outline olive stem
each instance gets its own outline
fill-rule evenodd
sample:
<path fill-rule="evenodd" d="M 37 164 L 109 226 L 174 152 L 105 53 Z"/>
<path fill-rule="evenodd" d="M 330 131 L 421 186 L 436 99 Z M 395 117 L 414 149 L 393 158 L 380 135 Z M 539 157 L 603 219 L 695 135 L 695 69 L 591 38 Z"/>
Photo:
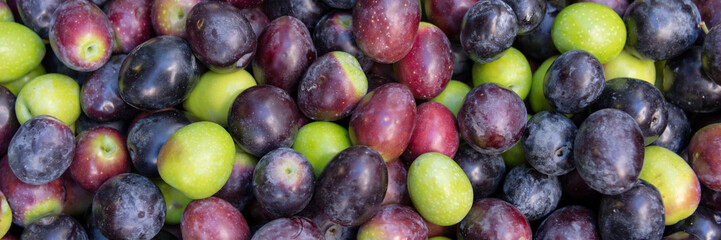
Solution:
<path fill-rule="evenodd" d="M 701 27 L 705 34 L 708 34 L 709 33 L 709 29 L 708 28 L 704 21 L 702 21 L 699 23 L 699 27 Z"/>

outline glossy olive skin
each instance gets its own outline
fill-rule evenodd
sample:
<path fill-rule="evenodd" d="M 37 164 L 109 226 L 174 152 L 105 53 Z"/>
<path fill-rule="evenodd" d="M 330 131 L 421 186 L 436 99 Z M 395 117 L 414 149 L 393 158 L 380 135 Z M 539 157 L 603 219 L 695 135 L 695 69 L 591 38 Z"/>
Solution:
<path fill-rule="evenodd" d="M 118 83 L 119 69 L 127 55 L 115 55 L 102 67 L 91 74 L 83 84 L 80 95 L 80 103 L 84 114 L 94 120 L 107 122 L 112 121 L 123 120 L 131 118 L 137 114 L 138 110 L 125 103 L 121 97 L 119 92 Z"/>
<path fill-rule="evenodd" d="M 27 226 L 24 230 L 21 237 L 23 239 L 56 239 L 79 240 L 87 240 L 88 236 L 81 224 L 71 217 L 66 215 L 62 215 L 55 217 L 48 217 L 40 220 Z"/>
<path fill-rule="evenodd" d="M 699 206 L 697 210 L 689 217 L 669 227 L 672 232 L 679 231 L 683 231 L 704 240 L 721 238 L 721 224 L 718 220 L 721 214 L 711 209 L 704 206 Z"/>
<path fill-rule="evenodd" d="M 663 77 L 664 86 L 670 86 L 665 93 L 667 100 L 671 103 L 688 112 L 703 113 L 713 112 L 721 109 L 721 85 L 717 84 L 713 81 L 704 73 L 702 63 L 702 48 L 695 46 L 691 46 L 687 51 L 675 58 L 668 61 L 665 66 Z"/>
<path fill-rule="evenodd" d="M 469 57 L 475 61 L 482 64 L 488 63 L 496 60 L 500 58 L 501 54 L 511 46 L 516 36 L 518 29 L 517 18 L 512 8 L 507 4 L 501 0 L 491 0 L 487 1 L 480 1 L 474 4 L 465 14 L 460 34 L 460 42 Z"/>
<path fill-rule="evenodd" d="M 422 5 L 425 15 L 429 21 L 443 30 L 443 31 L 451 41 L 456 42 L 459 40 L 461 25 L 466 12 L 479 0 L 425 0 Z"/>
<path fill-rule="evenodd" d="M 691 127 L 690 123 L 685 113 L 681 109 L 670 103 L 666 104 L 668 111 L 668 122 L 666 127 L 661 134 L 651 145 L 663 147 L 679 154 L 688 144 L 693 133 Z"/>
<path fill-rule="evenodd" d="M 154 113 L 140 119 L 129 129 L 126 142 L 129 155 L 135 169 L 141 174 L 147 177 L 159 177 L 157 165 L 158 155 L 162 146 L 166 141 L 174 132 L 191 123 L 182 112 L 175 110 L 169 110 Z"/>
<path fill-rule="evenodd" d="M 453 74 L 453 60 L 450 42 L 441 29 L 433 25 L 424 22 L 419 25 L 416 37 L 410 52 L 404 57 L 394 64 L 395 72 L 399 82 L 407 86 L 416 98 L 427 100 L 436 97 L 445 89 Z"/>
<path fill-rule="evenodd" d="M 358 145 L 364 145 L 369 146 L 380 153 L 386 161 L 399 157 L 407 147 L 410 141 L 415 124 L 416 108 L 415 101 L 410 90 L 404 85 L 397 83 L 388 83 L 374 90 L 363 97 L 352 114 L 349 123 L 349 135 L 352 143 Z"/>
<path fill-rule="evenodd" d="M 256 51 L 256 57 L 253 63 L 253 75 L 259 84 L 269 84 L 280 88 L 292 94 L 296 94 L 299 81 L 305 71 L 317 57 L 316 50 L 314 46 L 309 32 L 305 25 L 298 19 L 290 16 L 285 16 L 274 20 L 265 28 L 258 38 L 258 47 Z"/>
<path fill-rule="evenodd" d="M 716 83 L 721 85 L 721 26 L 716 26 L 711 28 L 709 32 L 705 37 L 705 40 L 702 49 L 702 59 L 703 67 L 704 71 L 708 77 Z"/>
<path fill-rule="evenodd" d="M 591 110 L 598 110 L 606 108 L 615 108 L 623 111 L 632 116 L 641 129 L 644 139 L 645 145 L 649 145 L 659 137 L 665 129 L 668 122 L 668 112 L 663 94 L 653 85 L 646 81 L 629 78 L 615 78 L 617 79 L 608 80 L 601 95 L 593 105 Z"/>
<path fill-rule="evenodd" d="M 562 114 L 555 112 L 542 111 L 533 116 L 528 122 L 521 141 L 522 142 L 523 152 L 529 164 L 540 172 L 547 175 L 558 176 L 568 173 L 574 169 L 573 162 L 573 142 L 576 136 L 577 128 L 571 120 Z"/>
<path fill-rule="evenodd" d="M 463 170 L 471 183 L 475 200 L 486 197 L 494 193 L 503 182 L 506 174 L 506 167 L 503 158 L 499 155 L 482 154 L 466 144 L 460 146 L 454 158 L 456 162 Z"/>
<path fill-rule="evenodd" d="M 413 0 L 357 0 L 356 4 L 353 9 L 353 33 L 360 49 L 368 56 L 376 62 L 388 64 L 396 62 L 405 56 L 411 50 L 417 31 L 421 16 L 420 2 Z"/>
<path fill-rule="evenodd" d="M 124 173 L 109 179 L 100 187 L 93 198 L 92 211 L 94 223 L 99 229 L 102 234 L 112 239 L 146 239 L 156 235 L 160 231 L 165 219 L 166 211 L 166 207 L 163 196 L 159 189 L 148 179 L 140 175 L 132 173 Z"/>
<path fill-rule="evenodd" d="M 540 220 L 556 208 L 561 198 L 562 188 L 560 182 L 556 176 L 549 176 L 539 172 L 526 164 L 522 164 L 512 169 L 505 178 L 503 189 L 504 199 L 513 205 L 530 221 Z"/>
<path fill-rule="evenodd" d="M 49 35 L 49 29 L 53 18 L 53 14 L 60 4 L 67 0 L 17 0 L 17 9 L 19 14 L 14 17 L 22 19 L 21 23 L 34 31 L 43 39 L 48 39 Z"/>
<path fill-rule="evenodd" d="M 175 106 L 183 102 L 197 83 L 201 73 L 199 65 L 193 54 L 189 45 L 182 39 L 172 36 L 159 36 L 145 42 L 130 52 L 124 61 L 120 69 L 118 83 L 120 95 L 125 102 L 134 107 L 143 110 L 157 110 Z"/>
<path fill-rule="evenodd" d="M 8 158 L 6 156 L 0 160 L 0 190 L 5 196 L 12 213 L 12 222 L 19 226 L 25 226 L 43 217 L 50 216 L 56 216 L 60 214 L 62 210 L 62 205 L 66 200 L 66 190 L 61 179 L 57 179 L 42 185 L 34 185 L 25 183 L 19 180 L 13 173 L 8 164 Z"/>
<path fill-rule="evenodd" d="M 367 89 L 367 80 L 356 60 L 351 55 L 340 52 L 332 52 L 321 56 L 309 66 L 299 83 L 297 95 L 298 107 L 303 114 L 309 118 L 321 121 L 335 121 L 350 115 L 356 105 L 366 93 Z"/>
<path fill-rule="evenodd" d="M 647 182 L 640 180 L 638 184 L 627 192 L 611 196 L 607 195 L 602 198 L 598 214 L 599 222 L 599 230 L 600 234 L 603 239 L 660 239 L 664 231 L 664 209 L 660 194 L 656 188 Z"/>
<path fill-rule="evenodd" d="M 689 0 L 646 0 L 642 1 L 634 1 L 627 9 L 623 17 L 625 25 L 627 26 L 628 40 L 626 43 L 626 47 L 631 54 L 637 57 L 657 60 L 665 60 L 673 58 L 684 52 L 690 46 L 695 42 L 699 34 L 698 25 L 701 21 L 701 17 L 699 11 L 693 3 Z"/>
<path fill-rule="evenodd" d="M 619 194 L 629 190 L 637 183 L 643 163 L 644 153 L 644 147 L 642 133 L 635 120 L 623 111 L 611 108 L 600 110 L 590 115 L 579 128 L 574 143 L 574 163 L 580 175 L 591 188 L 607 195 Z"/>
<path fill-rule="evenodd" d="M 70 128 L 61 121 L 54 117 L 47 115 L 41 115 L 32 118 L 22 125 L 18 130 L 10 142 L 8 150 L 9 165 L 15 175 L 22 181 L 29 184 L 38 185 L 46 184 L 60 177 L 63 173 L 69 167 L 75 153 L 75 138 Z"/>
<path fill-rule="evenodd" d="M 264 28 L 270 23 L 270 21 L 263 11 L 259 8 L 246 8 L 240 10 L 242 15 L 247 19 L 253 30 L 255 34 L 256 38 L 259 37 Z"/>
<path fill-rule="evenodd" d="M 314 202 L 330 220 L 342 226 L 349 227 L 358 226 L 370 219 L 380 208 L 386 191 L 388 180 L 387 168 L 383 159 L 379 153 L 366 146 L 352 146 L 339 153 L 328 164 L 318 179 L 315 187 Z"/>
<path fill-rule="evenodd" d="M 599 240 L 596 217 L 593 211 L 585 207 L 579 206 L 569 206 L 567 207 L 559 208 L 547 217 L 540 225 L 534 237 L 539 240 L 570 240 L 574 239 Z"/>
<path fill-rule="evenodd" d="M 530 225 L 527 219 L 512 205 L 502 200 L 494 198 L 487 198 L 476 201 L 468 214 L 458 225 L 457 234 L 459 240 L 486 239 L 499 239 L 506 240 L 531 239 L 532 234 Z"/>
<path fill-rule="evenodd" d="M 117 54 L 124 54 L 129 52 L 137 46 L 146 41 L 154 36 L 152 23 L 150 18 L 151 12 L 151 8 L 153 1 L 149 0 L 113 0 L 102 6 L 103 10 L 108 17 L 115 33 L 115 42 L 113 48 L 113 52 Z"/>
<path fill-rule="evenodd" d="M 314 191 L 314 181 L 315 176 L 311 165 L 307 158 L 297 151 L 289 148 L 278 148 L 264 155 L 259 161 L 254 171 L 253 178 L 253 190 L 255 198 L 266 211 L 277 216 L 292 216 L 300 212 L 307 206 L 310 201 Z"/>
<path fill-rule="evenodd" d="M 596 57 L 585 51 L 581 50 L 572 50 L 563 54 L 552 63 L 545 75 L 543 86 L 544 95 L 548 101 L 549 105 L 559 112 L 570 114 L 577 113 L 589 106 L 601 95 L 605 85 L 605 81 L 603 67 Z"/>
<path fill-rule="evenodd" d="M 357 59 L 364 71 L 368 71 L 373 64 L 373 61 L 360 50 L 357 45 L 353 34 L 352 17 L 351 12 L 341 11 L 336 11 L 329 13 L 319 20 L 312 34 L 313 41 L 319 56 L 325 55 L 326 53 L 334 51 L 342 51 L 351 54 Z"/>
<path fill-rule="evenodd" d="M 548 2 L 546 5 L 545 14 L 540 24 L 533 30 L 523 35 L 516 36 L 516 47 L 523 52 L 525 56 L 541 61 L 549 58 L 559 53 L 552 40 L 551 34 L 551 30 L 556 17 L 562 8 L 552 2 Z"/>
<path fill-rule="evenodd" d="M 291 147 L 294 141 L 298 128 L 298 119 L 300 119 L 300 114 L 295 102 L 288 93 L 277 87 L 269 85 L 259 85 L 244 90 L 234 101 L 231 107 L 228 117 L 228 125 L 229 132 L 234 138 L 239 146 L 245 151 L 255 156 L 261 157 L 267 153 L 277 148 L 284 147 Z"/>
<path fill-rule="evenodd" d="M 321 240 L 325 239 L 320 229 L 308 218 L 296 216 L 285 218 L 280 218 L 272 221 L 264 225 L 253 235 L 252 240 L 277 239 L 293 239 L 316 240 Z"/>
<path fill-rule="evenodd" d="M 544 15 L 546 11 L 547 4 L 547 0 L 504 0 L 513 10 L 516 16 L 518 27 L 518 34 L 523 35 L 528 33 L 536 29 L 540 24 L 544 18 Z"/>
<path fill-rule="evenodd" d="M 7 152 L 9 144 L 15 133 L 20 126 L 15 113 L 15 106 L 16 96 L 9 90 L 5 87 L 0 87 L 0 155 L 5 155 Z"/>
<path fill-rule="evenodd" d="M 250 64 L 255 54 L 257 42 L 255 34 L 249 22 L 237 8 L 233 7 L 230 3 L 221 1 L 207 1 L 196 4 L 188 14 L 186 25 L 187 40 L 196 57 L 209 68 L 216 72 L 232 72 L 244 68 Z"/>
<path fill-rule="evenodd" d="M 297 215 L 310 219 L 318 228 L 322 233 L 326 240 L 352 240 L 356 239 L 357 231 L 358 233 L 359 226 L 355 227 L 344 227 L 335 223 L 328 218 L 323 212 L 322 208 L 318 207 L 312 200 L 311 203 L 300 213 Z"/>
<path fill-rule="evenodd" d="M 477 151 L 487 154 L 499 154 L 504 152 L 511 148 L 521 139 L 526 123 L 527 117 L 526 108 L 523 102 L 517 94 L 510 90 L 499 86 L 494 83 L 486 83 L 473 88 L 467 95 L 457 117 L 460 133 L 463 139 L 472 147 Z"/>
<path fill-rule="evenodd" d="M 330 8 L 324 4 L 321 0 L 263 0 L 262 7 L 264 12 L 270 20 L 276 19 L 283 16 L 290 16 L 298 19 L 303 22 L 304 25 L 311 29 L 315 26 L 318 21 Z"/>

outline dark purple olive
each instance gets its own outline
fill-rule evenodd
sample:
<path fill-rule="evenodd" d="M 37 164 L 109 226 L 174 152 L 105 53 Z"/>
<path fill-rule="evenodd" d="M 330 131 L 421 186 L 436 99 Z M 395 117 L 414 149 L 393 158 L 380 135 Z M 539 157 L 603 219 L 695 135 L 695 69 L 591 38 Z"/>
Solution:
<path fill-rule="evenodd" d="M 551 30 L 556 17 L 562 8 L 553 3 L 549 2 L 546 6 L 545 16 L 537 28 L 523 35 L 518 35 L 516 44 L 519 50 L 522 51 L 525 56 L 542 61 L 551 57 L 559 53 L 552 40 L 551 34 Z"/>
<path fill-rule="evenodd" d="M 373 64 L 373 61 L 360 50 L 356 43 L 353 33 L 353 20 L 350 12 L 338 11 L 329 13 L 322 18 L 318 23 L 313 32 L 313 41 L 319 56 L 325 55 L 326 53 L 334 51 L 342 51 L 351 54 L 357 59 L 364 71 L 368 71 Z"/>
<path fill-rule="evenodd" d="M 138 110 L 127 104 L 120 96 L 118 85 L 119 70 L 127 55 L 115 55 L 104 65 L 99 69 L 92 73 L 84 83 L 80 95 L 80 103 L 84 114 L 89 117 L 97 121 L 101 121 L 106 122 L 129 119 L 133 117 L 137 114 Z"/>
<path fill-rule="evenodd" d="M 290 16 L 299 19 L 308 29 L 313 29 L 320 18 L 330 9 L 320 0 L 264 0 L 262 7 L 263 10 L 270 20 L 276 19 L 283 16 Z"/>
<path fill-rule="evenodd" d="M 540 220 L 556 208 L 560 200 L 562 191 L 561 185 L 557 177 L 543 174 L 525 164 L 523 164 L 512 169 L 505 178 L 503 189 L 504 199 L 513 205 L 530 221 Z"/>
<path fill-rule="evenodd" d="M 544 95 L 551 107 L 562 113 L 570 114 L 577 113 L 589 106 L 601 95 L 605 85 L 605 80 L 603 67 L 597 58 L 585 51 L 581 50 L 572 50 L 563 54 L 553 62 L 546 73 L 544 78 L 543 89 Z"/>
<path fill-rule="evenodd" d="M 269 85 L 259 85 L 247 89 L 237 96 L 232 105 L 228 117 L 228 121 L 229 131 L 243 150 L 255 156 L 260 157 L 273 150 L 282 147 L 289 147 L 293 145 L 298 128 L 298 119 L 300 119 L 300 114 L 294 101 L 288 93 L 277 87 Z"/>
<path fill-rule="evenodd" d="M 657 60 L 665 60 L 673 58 L 684 52 L 695 42 L 699 32 L 698 30 L 701 19 L 700 12 L 691 0 L 645 0 L 643 1 L 634 1 L 627 9 L 623 17 L 625 23 L 627 28 L 628 37 L 626 43 L 626 47 L 627 51 L 636 57 Z"/>
<path fill-rule="evenodd" d="M 0 88 L 0 155 L 6 155 L 10 142 L 20 126 L 15 113 L 15 108 L 16 96 L 9 90 L 4 86 Z"/>
<path fill-rule="evenodd" d="M 487 154 L 500 154 L 512 148 L 521 138 L 526 124 L 527 118 L 526 107 L 521 98 L 511 90 L 499 86 L 494 83 L 487 83 L 475 87 L 468 93 L 458 113 L 457 119 L 461 136 L 467 143 L 477 151 Z"/>
<path fill-rule="evenodd" d="M 154 113 L 142 118 L 135 123 L 130 129 L 127 136 L 127 145 L 130 158 L 136 170 L 142 175 L 149 177 L 158 177 L 157 159 L 161 148 L 165 142 L 174 132 L 190 123 L 183 113 L 177 110 L 167 110 Z"/>
<path fill-rule="evenodd" d="M 598 110 L 606 108 L 615 108 L 623 111 L 630 115 L 638 123 L 643 135 L 645 145 L 649 145 L 659 137 L 666 127 L 668 120 L 668 112 L 663 94 L 653 85 L 649 82 L 637 79 L 627 78 L 615 78 L 607 81 L 604 90 L 592 107 L 593 110 Z"/>
<path fill-rule="evenodd" d="M 65 215 L 61 215 L 56 217 L 54 216 L 44 218 L 27 226 L 22 233 L 21 239 L 43 239 L 83 240 L 87 240 L 88 236 L 81 224 L 71 217 Z"/>
<path fill-rule="evenodd" d="M 257 42 L 255 34 L 250 24 L 240 11 L 229 3 L 224 1 L 207 1 L 196 4 L 188 14 L 186 25 L 186 29 L 188 42 L 198 60 L 199 60 L 212 70 L 216 72 L 233 72 L 244 68 L 250 64 L 254 57 L 256 49 Z"/>
<path fill-rule="evenodd" d="M 603 239 L 660 239 L 664 231 L 665 221 L 664 208 L 660 194 L 654 186 L 647 182 L 640 180 L 636 186 L 623 193 L 616 195 L 606 195 L 602 198 L 598 215 L 599 232 Z"/>
<path fill-rule="evenodd" d="M 666 104 L 668 111 L 668 122 L 665 129 L 662 133 L 651 145 L 663 147 L 679 154 L 687 146 L 693 133 L 691 127 L 689 120 L 683 110 L 670 103 Z"/>
<path fill-rule="evenodd" d="M 9 164 L 12 171 L 22 182 L 35 185 L 40 185 L 48 183 L 60 177 L 71 164 L 75 153 L 75 138 L 73 133 L 70 128 L 61 121 L 54 117 L 47 115 L 41 115 L 32 118 L 24 123 L 18 130 L 10 142 L 8 150 L 8 154 Z"/>
<path fill-rule="evenodd" d="M 200 75 L 200 69 L 189 45 L 182 39 L 172 36 L 161 36 L 149 40 L 137 47 L 128 54 L 120 69 L 118 83 L 120 95 L 125 102 L 134 107 L 143 110 L 157 110 L 175 106 L 183 102 L 198 82 Z"/>
<path fill-rule="evenodd" d="M 704 73 L 702 63 L 702 49 L 697 46 L 692 46 L 684 53 L 668 61 L 665 66 L 663 77 L 663 84 L 666 88 L 665 95 L 669 102 L 688 112 L 705 113 L 717 111 L 721 109 L 721 86 L 713 81 Z"/>
<path fill-rule="evenodd" d="M 506 167 L 503 158 L 499 155 L 480 153 L 469 146 L 464 144 L 460 146 L 454 158 L 456 162 L 463 170 L 470 181 L 474 192 L 474 199 L 480 199 L 488 196 L 494 193 L 505 179 Z"/>
<path fill-rule="evenodd" d="M 330 220 L 342 226 L 349 227 L 358 226 L 370 219 L 380 208 L 386 191 L 388 179 L 387 170 L 384 160 L 378 152 L 366 146 L 352 146 L 337 154 L 328 164 L 318 179 L 314 196 L 315 203 Z"/>
<path fill-rule="evenodd" d="M 253 176 L 253 185 L 254 195 L 256 199 L 265 210 L 272 214 L 279 216 L 292 216 L 303 210 L 309 203 L 313 194 L 314 186 L 314 174 L 313 169 L 308 159 L 299 152 L 289 148 L 279 148 L 266 154 L 261 158 L 256 166 Z"/>
<path fill-rule="evenodd" d="M 252 240 L 281 239 L 321 240 L 325 239 L 322 232 L 318 228 L 309 218 L 297 216 L 286 218 L 280 218 L 272 221 L 266 224 L 262 227 L 253 235 Z"/>
<path fill-rule="evenodd" d="M 67 0 L 16 0 L 17 8 L 19 12 L 19 16 L 14 16 L 21 18 L 23 22 L 20 22 L 37 33 L 42 39 L 48 39 L 49 35 L 49 29 L 53 18 L 53 14 L 60 4 Z"/>
<path fill-rule="evenodd" d="M 644 155 L 644 145 L 641 130 L 631 116 L 620 110 L 611 108 L 597 111 L 589 116 L 579 128 L 574 143 L 574 163 L 579 174 L 589 186 L 595 190 L 608 195 L 615 195 L 627 191 L 637 184 L 643 163 Z"/>
<path fill-rule="evenodd" d="M 109 179 L 102 185 L 95 194 L 92 205 L 92 211 L 94 223 L 103 235 L 111 239 L 147 239 L 156 235 L 161 229 L 165 220 L 166 210 L 165 202 L 162 194 L 158 188 L 147 178 L 137 174 L 131 173 L 124 173 Z"/>
<path fill-rule="evenodd" d="M 274 20 L 265 28 L 258 38 L 258 47 L 256 53 L 255 61 L 253 61 L 253 74 L 258 83 L 272 85 L 280 88 L 292 94 L 296 94 L 298 83 L 306 70 L 317 57 L 315 47 L 313 44 L 310 33 L 306 27 L 301 21 L 293 17 L 285 16 Z"/>
<path fill-rule="evenodd" d="M 518 31 L 518 24 L 516 16 L 512 8 L 502 0 L 489 0 L 476 2 L 465 14 L 460 34 L 460 42 L 466 52 L 470 58 L 479 63 L 488 63 L 499 59 L 504 51 L 511 47 Z"/>
<path fill-rule="evenodd" d="M 670 232 L 683 231 L 695 236 L 702 240 L 721 239 L 721 213 L 718 212 L 704 206 L 699 206 L 693 214 L 687 218 L 669 227 Z"/>
<path fill-rule="evenodd" d="M 513 10 L 516 16 L 518 27 L 518 34 L 523 35 L 528 33 L 536 29 L 540 25 L 544 18 L 546 10 L 547 5 L 546 0 L 504 0 Z"/>
<path fill-rule="evenodd" d="M 597 221 L 596 217 L 592 210 L 581 206 L 568 206 L 557 210 L 552 213 L 541 223 L 534 237 L 538 240 L 571 240 L 575 239 L 594 240 L 599 240 Z"/>
<path fill-rule="evenodd" d="M 521 141 L 524 154 L 528 163 L 534 168 L 540 172 L 547 175 L 558 176 L 566 174 L 574 169 L 573 160 L 573 142 L 576 136 L 577 128 L 575 124 L 569 118 L 558 112 L 553 112 L 543 111 L 533 116 L 528 122 Z"/>

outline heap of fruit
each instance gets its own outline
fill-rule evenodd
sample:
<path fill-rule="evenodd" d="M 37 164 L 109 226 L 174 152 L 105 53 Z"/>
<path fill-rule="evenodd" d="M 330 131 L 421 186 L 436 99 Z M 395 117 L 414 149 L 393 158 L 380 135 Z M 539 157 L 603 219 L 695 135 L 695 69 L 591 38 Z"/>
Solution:
<path fill-rule="evenodd" d="M 1 239 L 385 239 L 721 239 L 721 0 L 148 0 L 4 0 L 0 2 L 0 226 Z"/>

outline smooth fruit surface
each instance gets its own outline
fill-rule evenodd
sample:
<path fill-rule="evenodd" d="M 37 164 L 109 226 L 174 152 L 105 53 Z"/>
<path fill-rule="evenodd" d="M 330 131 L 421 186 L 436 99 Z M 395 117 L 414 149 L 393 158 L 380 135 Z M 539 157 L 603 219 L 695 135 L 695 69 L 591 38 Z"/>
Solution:
<path fill-rule="evenodd" d="M 231 73 L 218 73 L 211 71 L 204 73 L 200 78 L 198 83 L 188 97 L 183 103 L 183 107 L 201 120 L 214 122 L 227 127 L 228 114 L 231 106 L 236 97 L 247 88 L 257 85 L 255 80 L 250 73 L 242 69 Z"/>
<path fill-rule="evenodd" d="M 530 225 L 527 219 L 512 205 L 499 199 L 493 198 L 487 198 L 476 201 L 468 214 L 459 224 L 457 230 L 458 240 L 485 239 L 505 239 L 503 240 L 531 239 L 532 234 Z"/>
<path fill-rule="evenodd" d="M 642 133 L 635 121 L 627 113 L 614 109 L 604 109 L 591 114 L 580 126 L 574 141 L 574 163 L 581 177 L 591 188 L 607 195 L 616 195 L 629 190 L 637 184 L 643 163 L 644 155 L 644 147 Z"/>
<path fill-rule="evenodd" d="M 638 58 L 630 54 L 626 51 L 621 51 L 621 53 L 615 58 L 604 64 L 604 69 L 605 79 L 608 81 L 617 78 L 631 78 L 643 80 L 654 85 L 656 80 L 656 71 L 654 61 L 652 60 Z"/>
<path fill-rule="evenodd" d="M 0 64 L 0 82 L 4 82 L 19 78 L 26 74 L 39 65 L 45 54 L 46 50 L 41 38 L 34 32 L 28 28 L 18 23 L 10 22 L 0 22 L 0 30 L 3 34 L 0 37 L 0 58 L 4 60 Z"/>
<path fill-rule="evenodd" d="M 182 128 L 175 132 L 163 145 L 158 156 L 158 170 L 162 178 L 169 184 L 182 192 L 187 196 L 194 199 L 199 199 L 211 196 L 220 190 L 230 176 L 235 157 L 235 145 L 229 133 L 219 125 L 211 122 L 196 122 Z"/>
<path fill-rule="evenodd" d="M 292 146 L 292 148 L 301 153 L 310 160 L 315 176 L 319 176 L 334 156 L 352 145 L 347 130 L 338 124 L 330 122 L 313 122 L 303 126 L 298 132 L 296 139 Z"/>
<path fill-rule="evenodd" d="M 457 116 L 466 95 L 471 89 L 469 86 L 462 82 L 454 80 L 450 80 L 443 91 L 437 96 L 429 100 L 432 101 L 439 102 L 445 106 L 451 111 L 453 112 L 454 116 Z"/>
<path fill-rule="evenodd" d="M 414 205 L 420 214 L 427 220 L 432 223 L 443 226 L 448 226 L 453 225 L 461 221 L 469 211 L 473 203 L 473 189 L 468 178 L 460 167 L 450 158 L 444 155 L 437 153 L 427 153 L 420 156 L 412 163 L 408 173 L 408 190 Z"/>
<path fill-rule="evenodd" d="M 385 63 L 393 63 L 403 58 L 411 49 L 418 30 L 418 26 L 421 18 L 421 9 L 417 0 L 358 0 L 353 9 L 353 31 L 358 46 L 365 54 L 376 62 Z"/>
<path fill-rule="evenodd" d="M 660 193 L 664 204 L 665 220 L 665 225 L 672 225 L 689 216 L 694 212 L 699 204 L 701 196 L 701 189 L 697 178 L 691 167 L 678 155 L 664 148 L 653 146 L 648 146 L 645 151 L 644 162 L 640 178 L 655 186 Z"/>
<path fill-rule="evenodd" d="M 491 82 L 507 87 L 516 93 L 521 99 L 525 99 L 528 95 L 531 88 L 532 80 L 532 73 L 531 68 L 525 56 L 515 48 L 511 47 L 503 53 L 499 59 L 486 64 L 475 63 L 472 70 L 473 82 L 475 86 Z"/>
<path fill-rule="evenodd" d="M 520 140 L 526 124 L 527 116 L 525 105 L 519 96 L 512 91 L 492 83 L 487 83 L 473 88 L 467 95 L 461 108 L 458 114 L 458 123 L 461 136 L 471 146 L 478 151 L 487 154 L 500 154 L 510 149 Z"/>
<path fill-rule="evenodd" d="M 587 51 L 596 57 L 602 63 L 607 63 L 616 57 L 623 49 L 626 43 L 626 28 L 623 21 L 618 14 L 611 9 L 603 5 L 595 3 L 584 2 L 573 4 L 561 10 L 557 17 L 552 30 L 552 37 L 555 45 L 562 54 L 571 50 L 583 50 Z"/>
<path fill-rule="evenodd" d="M 59 74 L 45 74 L 34 79 L 25 85 L 18 95 L 15 107 L 18 121 L 22 124 L 34 116 L 43 115 L 50 115 L 62 121 L 68 125 L 72 125 L 79 116 L 81 111 L 80 104 L 80 88 L 75 80 L 67 76 Z"/>
<path fill-rule="evenodd" d="M 49 41 L 52 49 L 60 61 L 67 67 L 73 70 L 84 72 L 95 71 L 104 65 L 109 59 L 112 53 L 114 40 L 114 34 L 111 23 L 108 18 L 97 5 L 86 1 L 78 0 L 69 0 L 60 4 L 53 15 L 49 32 Z"/>
<path fill-rule="evenodd" d="M 149 238 L 156 235 L 161 230 L 166 214 L 166 210 L 163 196 L 158 188 L 148 179 L 140 175 L 132 173 L 125 173 L 117 176 L 110 179 L 100 187 L 93 198 L 92 209 L 93 222 L 104 236 L 117 239 L 142 239 Z"/>

